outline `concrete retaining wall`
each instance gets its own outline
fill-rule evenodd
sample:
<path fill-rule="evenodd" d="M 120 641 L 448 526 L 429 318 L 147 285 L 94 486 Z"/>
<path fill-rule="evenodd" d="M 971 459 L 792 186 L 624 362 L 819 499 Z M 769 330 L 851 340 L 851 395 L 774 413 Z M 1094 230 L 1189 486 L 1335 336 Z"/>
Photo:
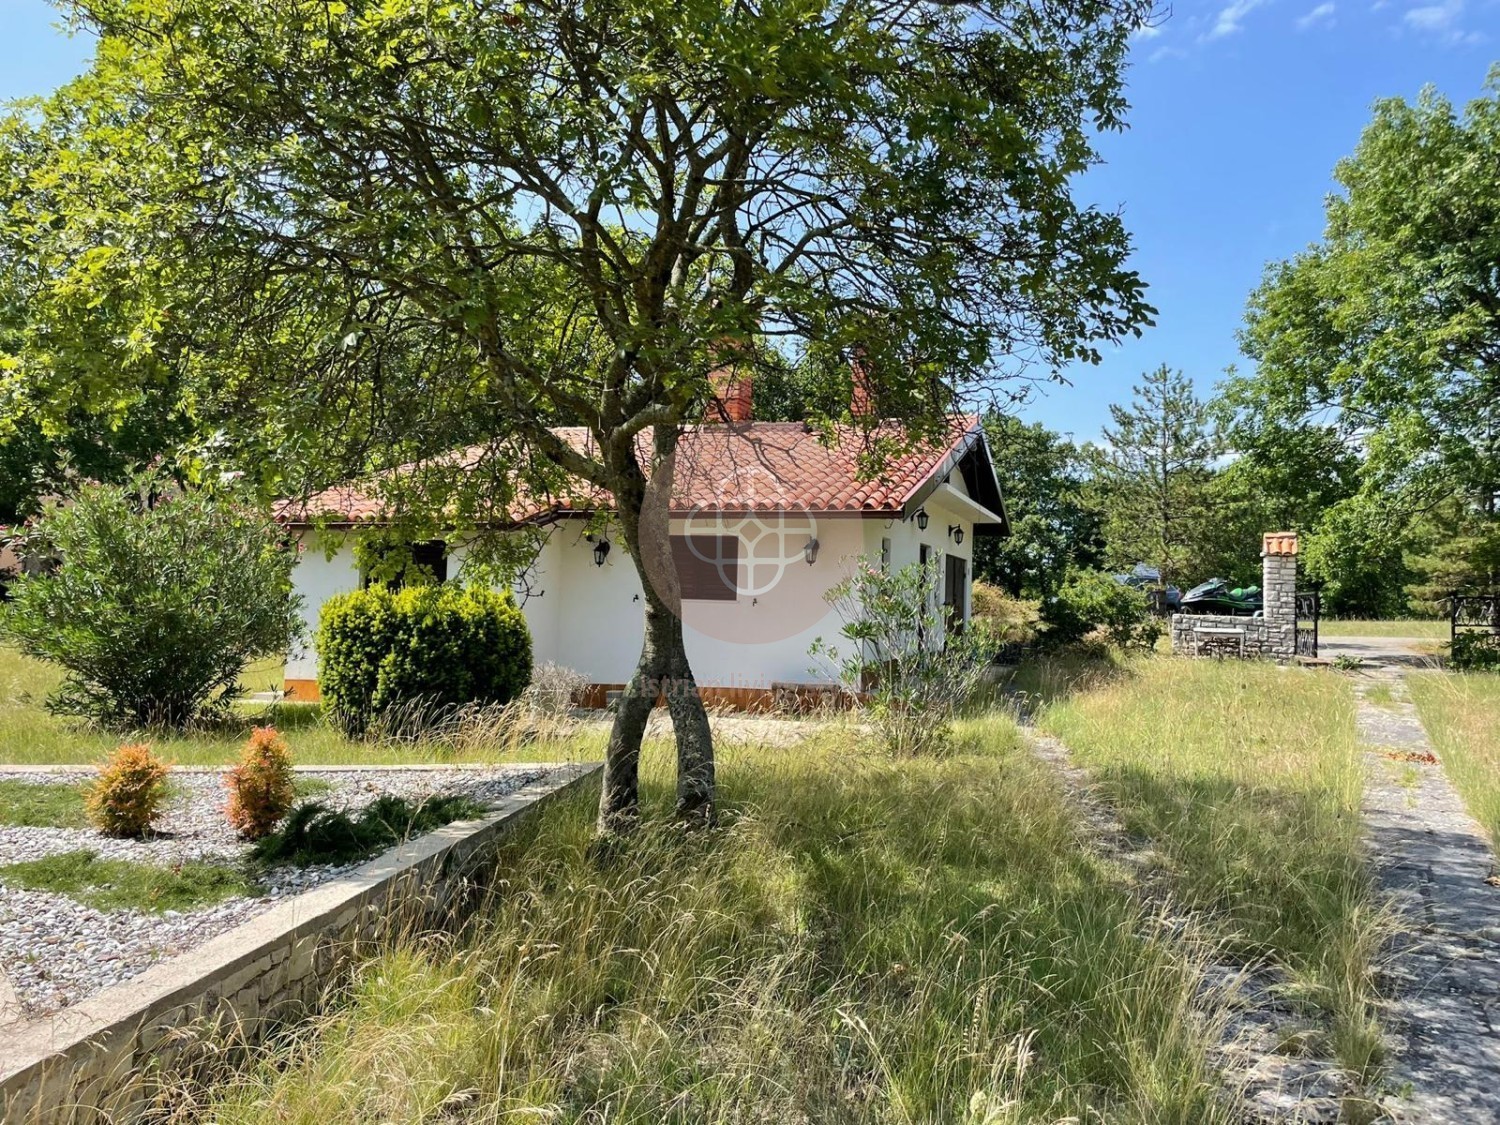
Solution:
<path fill-rule="evenodd" d="M 557 765 L 548 775 L 508 796 L 482 819 L 451 824 L 383 855 L 348 875 L 285 901 L 241 926 L 136 977 L 45 1018 L 0 1027 L 0 1119 L 7 1123 L 117 1123 L 137 1120 L 150 1109 L 134 1076 L 160 1070 L 187 1076 L 212 1061 L 203 1045 L 223 1046 L 256 1044 L 278 1025 L 307 1014 L 363 953 L 386 935 L 460 921 L 494 877 L 496 854 L 506 833 L 552 798 L 597 778 L 598 764 Z"/>

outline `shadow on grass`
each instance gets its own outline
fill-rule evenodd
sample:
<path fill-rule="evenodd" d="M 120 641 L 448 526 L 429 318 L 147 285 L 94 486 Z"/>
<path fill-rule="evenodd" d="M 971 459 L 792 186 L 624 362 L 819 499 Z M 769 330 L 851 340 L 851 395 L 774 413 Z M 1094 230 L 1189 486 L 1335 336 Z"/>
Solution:
<path fill-rule="evenodd" d="M 563 1119 L 682 1123 L 801 1119 L 829 1123 L 1088 1119 L 1183 1124 L 1226 1120 L 1203 1062 L 1208 1029 L 1193 1014 L 1198 982 L 1191 952 L 1142 917 L 1114 871 L 1083 848 L 1070 809 L 1003 719 L 990 719 L 999 751 L 897 762 L 862 751 L 857 738 L 727 751 L 720 762 L 723 827 L 687 836 L 671 827 L 670 754 L 651 744 L 645 759 L 645 827 L 605 851 L 592 845 L 593 801 L 575 795 L 517 832 L 498 860 L 505 882 L 456 944 L 429 945 L 423 937 L 376 960 L 329 1019 L 272 1056 L 227 1092 L 225 1120 L 426 1120 L 453 1090 L 485 1091 L 469 1108 L 488 1120 L 546 1103 Z"/>

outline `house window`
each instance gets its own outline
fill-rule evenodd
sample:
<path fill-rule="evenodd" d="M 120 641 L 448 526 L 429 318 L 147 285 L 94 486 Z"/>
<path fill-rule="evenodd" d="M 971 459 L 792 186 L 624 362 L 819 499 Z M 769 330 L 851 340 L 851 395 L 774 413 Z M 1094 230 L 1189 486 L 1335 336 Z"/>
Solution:
<path fill-rule="evenodd" d="M 671 536 L 671 549 L 682 600 L 736 600 L 737 594 L 739 541 L 737 536 L 675 536 Z"/>
<path fill-rule="evenodd" d="M 448 575 L 447 544 L 439 539 L 407 544 L 402 547 L 391 546 L 366 548 L 371 552 L 361 576 L 362 587 L 368 587 L 372 581 L 380 581 L 392 589 L 398 589 L 408 584 L 446 582 Z M 385 556 L 399 553 L 400 559 L 390 559 L 390 566 L 385 565 Z"/>

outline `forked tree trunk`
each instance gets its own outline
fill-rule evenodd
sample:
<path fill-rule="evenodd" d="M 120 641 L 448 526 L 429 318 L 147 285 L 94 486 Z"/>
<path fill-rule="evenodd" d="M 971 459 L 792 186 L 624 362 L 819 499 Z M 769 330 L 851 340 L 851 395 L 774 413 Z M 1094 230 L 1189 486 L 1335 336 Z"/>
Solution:
<path fill-rule="evenodd" d="M 670 549 L 671 452 L 676 440 L 658 441 L 658 465 L 648 498 L 643 473 L 625 471 L 614 490 L 624 543 L 640 579 L 645 610 L 643 644 L 637 667 L 618 704 L 607 747 L 597 831 L 605 836 L 631 831 L 639 820 L 639 756 L 645 728 L 657 699 L 665 697 L 673 723 L 678 765 L 676 814 L 680 822 L 692 827 L 708 827 L 715 821 L 715 775 L 711 732 L 704 706 L 686 655 L 680 612 L 680 596 Z"/>

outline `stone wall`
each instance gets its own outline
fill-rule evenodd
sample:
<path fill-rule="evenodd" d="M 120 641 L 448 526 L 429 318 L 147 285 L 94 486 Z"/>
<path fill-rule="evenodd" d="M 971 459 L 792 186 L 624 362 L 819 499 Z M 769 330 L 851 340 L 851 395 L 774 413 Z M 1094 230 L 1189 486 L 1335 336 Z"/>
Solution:
<path fill-rule="evenodd" d="M 494 878 L 496 854 L 506 834 L 551 799 L 597 777 L 598 764 L 568 764 L 510 795 L 482 819 L 452 824 L 394 850 L 339 879 L 289 899 L 234 930 L 49 1017 L 0 1027 L 0 1118 L 8 1125 L 36 1122 L 97 1125 L 136 1121 L 151 1108 L 145 1102 L 153 1072 L 169 1079 L 201 1075 L 233 1056 L 222 1048 L 257 1044 L 276 1026 L 308 1014 L 359 958 L 391 935 L 451 924 L 466 917 Z"/>
<path fill-rule="evenodd" d="M 1256 617 L 1176 614 L 1172 616 L 1170 628 L 1173 651 L 1182 654 L 1241 654 L 1241 644 L 1239 634 L 1243 634 L 1243 654 L 1248 657 L 1263 657 L 1285 662 L 1296 658 L 1296 611 L 1298 535 L 1291 532 L 1270 532 L 1263 535 L 1262 612 Z M 1235 631 L 1234 636 L 1214 630 Z"/>

